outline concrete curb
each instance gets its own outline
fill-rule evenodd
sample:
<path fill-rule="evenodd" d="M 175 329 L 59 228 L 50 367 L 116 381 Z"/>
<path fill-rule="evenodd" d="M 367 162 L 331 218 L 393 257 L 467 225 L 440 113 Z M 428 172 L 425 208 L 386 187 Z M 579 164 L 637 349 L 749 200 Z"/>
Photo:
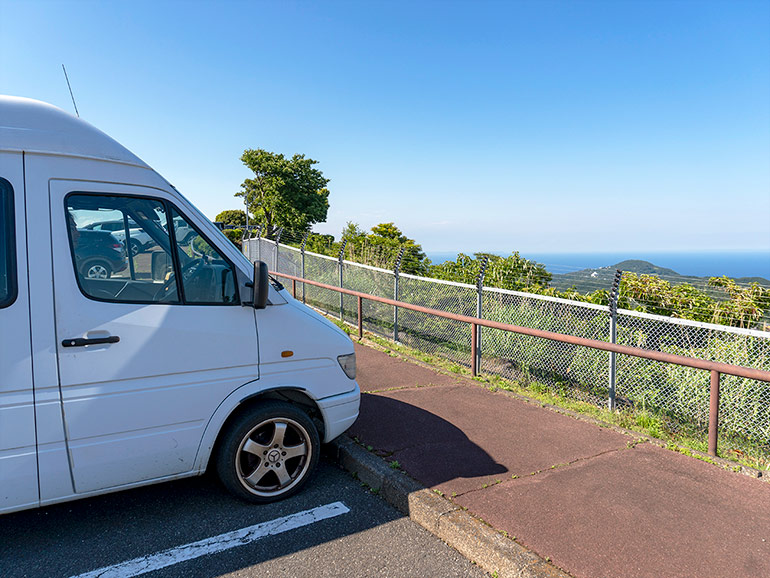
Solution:
<path fill-rule="evenodd" d="M 376 491 L 390 504 L 468 558 L 486 571 L 501 578 L 568 578 L 569 576 L 538 555 L 505 536 L 444 497 L 426 488 L 400 471 L 390 468 L 383 459 L 365 450 L 344 434 L 328 446 L 327 451 L 335 462 Z"/>

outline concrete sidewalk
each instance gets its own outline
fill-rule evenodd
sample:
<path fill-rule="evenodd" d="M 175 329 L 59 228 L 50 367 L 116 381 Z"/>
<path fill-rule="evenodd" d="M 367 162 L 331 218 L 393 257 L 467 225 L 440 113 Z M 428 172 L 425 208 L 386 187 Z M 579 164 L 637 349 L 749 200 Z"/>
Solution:
<path fill-rule="evenodd" d="M 576 577 L 770 576 L 770 484 L 659 447 L 627 434 L 526 402 L 503 392 L 493 393 L 469 379 L 442 373 L 357 344 L 358 380 L 363 392 L 360 418 L 349 432 L 360 444 L 409 476 L 501 533 L 553 565 L 536 575 L 557 574 L 556 567 Z M 490 571 L 494 565 L 475 560 Z"/>

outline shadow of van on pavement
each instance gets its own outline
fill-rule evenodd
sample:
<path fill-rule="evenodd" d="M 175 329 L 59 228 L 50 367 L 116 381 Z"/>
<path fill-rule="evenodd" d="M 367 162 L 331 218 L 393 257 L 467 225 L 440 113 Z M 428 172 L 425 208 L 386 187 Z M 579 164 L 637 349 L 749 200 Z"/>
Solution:
<path fill-rule="evenodd" d="M 361 371 L 359 381 L 363 391 L 360 415 L 348 434 L 389 461 L 395 461 L 412 477 L 427 487 L 438 489 L 449 495 L 458 495 L 549 468 L 626 447 L 629 436 L 527 403 L 504 394 L 491 392 L 475 383 L 400 360 L 395 361 L 384 352 L 357 345 L 356 350 Z M 411 371 L 422 375 L 418 386 L 389 389 L 396 383 L 408 383 Z M 433 373 L 430 386 L 422 373 Z"/>
<path fill-rule="evenodd" d="M 413 477 L 428 487 L 436 487 L 448 482 L 453 482 L 453 492 L 460 485 L 481 486 L 480 478 L 484 479 L 506 473 L 506 467 L 496 462 L 486 451 L 469 439 L 462 430 L 438 415 L 413 404 L 385 395 L 367 394 L 362 397 L 360 417 L 349 433 L 389 461 L 398 461 L 399 465 Z M 467 482 L 461 485 L 460 480 Z"/>

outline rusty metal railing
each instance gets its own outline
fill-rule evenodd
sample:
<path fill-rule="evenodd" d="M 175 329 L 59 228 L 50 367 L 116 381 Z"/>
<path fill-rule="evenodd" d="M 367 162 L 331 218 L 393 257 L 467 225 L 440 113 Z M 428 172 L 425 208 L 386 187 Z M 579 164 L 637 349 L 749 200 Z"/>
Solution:
<path fill-rule="evenodd" d="M 297 298 L 297 283 L 302 283 L 356 297 L 357 301 L 357 325 L 359 338 L 363 337 L 363 317 L 362 304 L 365 299 L 451 320 L 467 323 L 471 326 L 471 345 L 470 360 L 471 372 L 474 377 L 478 374 L 477 340 L 478 328 L 480 326 L 591 348 L 704 370 L 710 372 L 710 395 L 708 441 L 708 453 L 713 456 L 717 456 L 717 444 L 719 424 L 720 375 L 725 374 L 751 379 L 770 382 L 770 372 L 757 369 L 689 357 L 610 343 L 598 340 L 507 324 L 475 317 L 456 314 L 343 288 L 273 271 L 272 275 L 292 280 L 293 294 Z"/>

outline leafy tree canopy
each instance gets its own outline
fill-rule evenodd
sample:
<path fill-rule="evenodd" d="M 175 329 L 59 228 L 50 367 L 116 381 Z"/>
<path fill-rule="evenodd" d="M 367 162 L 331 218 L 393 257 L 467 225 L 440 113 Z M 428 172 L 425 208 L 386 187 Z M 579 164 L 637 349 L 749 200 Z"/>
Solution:
<path fill-rule="evenodd" d="M 341 239 L 347 240 L 346 254 L 350 260 L 361 262 L 375 266 L 392 269 L 402 248 L 404 252 L 401 263 L 401 271 L 414 274 L 427 275 L 429 262 L 421 248 L 414 240 L 407 237 L 392 223 L 384 223 L 374 226 L 369 234 L 365 233 L 356 223 L 348 222 L 342 232 Z"/>
<path fill-rule="evenodd" d="M 511 256 L 505 257 L 487 253 L 475 253 L 473 257 L 460 253 L 455 261 L 450 261 L 437 265 L 431 265 L 429 275 L 436 278 L 471 284 L 476 284 L 484 258 L 488 259 L 484 285 L 488 286 L 514 290 L 526 289 L 535 292 L 540 292 L 548 287 L 552 277 L 542 264 L 532 261 L 520 256 L 518 252 L 514 252 Z"/>
<path fill-rule="evenodd" d="M 350 243 L 355 243 L 363 241 L 366 237 L 366 233 L 360 228 L 358 224 L 349 221 L 343 229 L 341 235 L 341 240 L 346 240 Z"/>
<path fill-rule="evenodd" d="M 383 223 L 376 225 L 371 229 L 372 235 L 386 239 L 394 240 L 399 243 L 405 244 L 410 242 L 414 244 L 413 240 L 409 239 L 404 235 L 402 233 L 394 223 L 390 222 L 391 223 Z"/>
<path fill-rule="evenodd" d="M 243 230 L 238 228 L 234 229 L 228 229 L 223 231 L 226 237 L 232 242 L 240 249 L 242 248 L 242 243 L 241 241 L 243 237 Z"/>
<path fill-rule="evenodd" d="M 330 255 L 332 254 L 332 247 L 334 243 L 334 239 L 333 235 L 325 234 L 311 233 L 308 237 L 306 244 L 306 250 L 315 253 Z"/>
<path fill-rule="evenodd" d="M 217 222 L 222 222 L 225 226 L 242 227 L 246 227 L 246 213 L 242 210 L 225 210 L 216 215 L 215 220 Z"/>
<path fill-rule="evenodd" d="M 329 181 L 323 176 L 322 172 L 313 166 L 319 162 L 299 154 L 293 155 L 290 159 L 281 154 L 271 152 L 261 149 L 246 149 L 241 158 L 242 162 L 254 172 L 254 178 L 245 180 L 236 196 L 245 197 L 249 212 L 255 216 L 256 223 L 262 226 L 263 236 L 271 239 L 280 227 L 294 231 L 307 231 L 312 224 L 325 221 L 329 205 L 328 200 L 329 192 L 326 187 Z"/>

